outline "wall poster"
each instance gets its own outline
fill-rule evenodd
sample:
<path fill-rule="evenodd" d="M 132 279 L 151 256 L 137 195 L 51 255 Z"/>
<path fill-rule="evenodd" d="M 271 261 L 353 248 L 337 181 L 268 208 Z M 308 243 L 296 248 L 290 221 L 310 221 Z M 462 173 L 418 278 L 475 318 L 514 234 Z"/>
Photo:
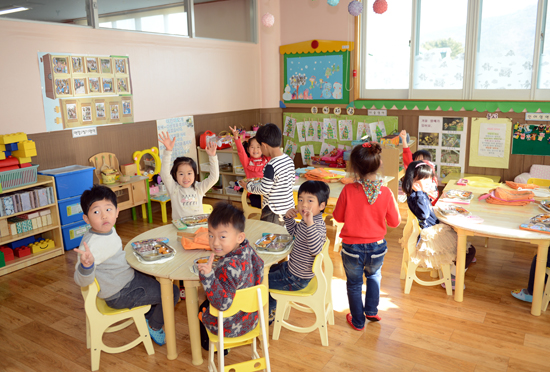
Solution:
<path fill-rule="evenodd" d="M 197 155 L 195 134 L 193 116 L 186 116 L 184 117 L 180 117 L 157 120 L 157 134 L 164 132 L 168 132 L 170 138 L 176 137 L 176 142 L 172 152 L 171 161 L 169 167 L 171 168 L 174 160 L 178 157 L 184 156 L 192 158 L 197 163 Z M 161 154 L 161 159 L 163 153 L 166 149 L 164 145 L 158 142 L 159 153 Z"/>
<path fill-rule="evenodd" d="M 493 119 L 479 118 L 472 118 L 470 145 L 469 166 L 507 169 L 509 165 L 509 160 L 512 132 L 512 120 L 508 118 Z"/>

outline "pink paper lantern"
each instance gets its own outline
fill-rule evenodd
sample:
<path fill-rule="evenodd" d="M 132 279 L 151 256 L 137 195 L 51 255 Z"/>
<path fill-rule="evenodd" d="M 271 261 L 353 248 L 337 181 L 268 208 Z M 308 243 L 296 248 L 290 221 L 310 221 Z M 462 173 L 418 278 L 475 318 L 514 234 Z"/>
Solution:
<path fill-rule="evenodd" d="M 274 17 L 272 14 L 268 13 L 266 13 L 262 18 L 262 22 L 264 26 L 268 27 L 272 27 L 274 24 Z"/>
<path fill-rule="evenodd" d="M 361 14 L 363 9 L 363 5 L 360 1 L 354 0 L 355 1 L 351 1 L 348 6 L 348 12 L 353 16 L 357 16 Z"/>
<path fill-rule="evenodd" d="M 373 9 L 375 13 L 380 14 L 382 14 L 387 11 L 388 5 L 386 1 L 387 0 L 376 0 L 373 5 Z"/>

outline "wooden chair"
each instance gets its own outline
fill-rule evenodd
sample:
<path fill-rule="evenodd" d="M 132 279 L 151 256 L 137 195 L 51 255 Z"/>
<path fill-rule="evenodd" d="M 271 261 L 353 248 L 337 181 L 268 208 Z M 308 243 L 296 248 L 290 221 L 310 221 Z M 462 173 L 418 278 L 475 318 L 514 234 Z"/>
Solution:
<path fill-rule="evenodd" d="M 550 279 L 546 282 L 546 284 L 543 296 L 542 305 L 542 311 L 546 311 L 548 307 L 550 300 Z M 546 275 L 548 275 L 550 277 L 550 267 L 547 267 L 546 270 Z"/>
<path fill-rule="evenodd" d="M 270 293 L 277 302 L 275 321 L 273 331 L 273 340 L 278 340 L 280 335 L 281 328 L 283 327 L 295 332 L 302 333 L 309 333 L 315 329 L 319 329 L 322 346 L 328 346 L 328 334 L 327 323 L 334 326 L 334 314 L 332 301 L 331 282 L 333 271 L 333 266 L 328 251 L 330 241 L 327 239 L 320 254 L 315 259 L 313 266 L 313 272 L 315 276 L 310 282 L 306 288 L 296 291 L 287 291 L 270 289 Z M 291 307 L 303 312 L 314 313 L 316 318 L 314 324 L 308 327 L 301 327 L 291 324 L 287 320 L 289 318 Z M 324 263 L 325 273 L 321 268 Z"/>
<path fill-rule="evenodd" d="M 98 183 L 102 184 L 101 168 L 105 166 L 113 169 L 117 171 L 120 171 L 119 161 L 114 153 L 103 152 L 105 153 L 99 153 L 94 155 L 89 158 L 89 163 L 95 167 L 94 173 L 95 173 L 97 180 L 98 178 Z"/>
<path fill-rule="evenodd" d="M 246 189 L 247 188 L 243 188 L 243 192 L 241 197 L 241 201 L 243 210 L 245 217 L 246 218 L 248 219 L 250 215 L 255 214 L 254 219 L 258 219 L 259 220 L 261 216 L 261 209 L 259 208 L 252 207 L 248 202 L 248 193 Z M 262 196 L 262 200 L 263 202 L 263 198 Z"/>
<path fill-rule="evenodd" d="M 222 330 L 217 336 L 207 330 L 209 341 L 209 363 L 208 367 L 210 372 L 217 371 L 214 359 L 214 352 L 218 349 L 218 366 L 220 371 L 256 371 L 264 369 L 271 372 L 268 348 L 266 324 L 264 316 L 263 307 L 268 303 L 268 291 L 266 286 L 262 285 L 258 285 L 253 287 L 237 290 L 232 304 L 230 308 L 224 311 L 219 311 L 210 304 L 210 314 L 218 317 L 218 330 Z M 258 312 L 259 318 L 258 325 L 252 330 L 245 335 L 233 338 L 227 338 L 223 336 L 223 318 L 232 316 L 240 311 L 247 312 Z M 248 344 L 252 344 L 252 360 L 228 366 L 224 366 L 224 349 L 228 349 Z M 260 338 L 264 357 L 260 358 L 256 345 L 256 338 Z"/>
<path fill-rule="evenodd" d="M 535 184 L 542 187 L 550 187 L 550 179 L 531 178 L 529 178 L 527 182 L 527 184 Z"/>
<path fill-rule="evenodd" d="M 416 252 L 417 241 L 421 231 L 417 217 L 408 209 L 408 214 L 407 223 L 403 232 L 403 236 L 400 241 L 403 248 L 403 253 L 400 279 L 406 279 L 404 293 L 409 295 L 413 281 L 425 286 L 433 286 L 445 283 L 446 291 L 447 295 L 452 296 L 452 285 L 450 269 L 450 264 L 444 265 L 439 269 L 441 270 L 433 269 L 419 268 L 409 257 Z M 416 272 L 430 272 L 432 278 L 440 277 L 438 280 L 426 281 L 419 279 Z"/>
<path fill-rule="evenodd" d="M 100 288 L 96 279 L 92 284 L 86 287 L 81 287 L 86 315 L 86 330 L 87 348 L 91 350 L 91 370 L 96 372 L 99 368 L 101 351 L 109 353 L 120 353 L 128 350 L 143 342 L 148 355 L 151 355 L 155 353 L 144 315 L 150 310 L 151 306 L 149 305 L 138 307 L 131 309 L 114 309 L 109 307 L 104 300 L 97 297 Z M 119 347 L 109 347 L 103 343 L 103 334 L 119 331 L 131 325 L 134 322 L 139 333 L 139 337 L 127 344 Z M 126 320 L 125 322 L 114 326 L 111 325 Z"/>

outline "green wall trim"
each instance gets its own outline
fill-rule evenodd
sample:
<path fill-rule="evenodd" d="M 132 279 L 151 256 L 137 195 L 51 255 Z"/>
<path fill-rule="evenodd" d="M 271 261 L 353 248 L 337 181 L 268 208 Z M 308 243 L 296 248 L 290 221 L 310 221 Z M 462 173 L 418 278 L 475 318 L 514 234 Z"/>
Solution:
<path fill-rule="evenodd" d="M 540 109 L 543 112 L 550 112 L 550 102 L 544 101 L 440 101 L 408 100 L 357 100 L 352 103 L 358 109 L 369 109 L 374 106 L 377 109 L 385 108 L 390 109 L 395 106 L 398 110 L 406 109 L 411 110 L 416 107 L 420 110 L 436 110 L 439 106 L 442 111 L 460 111 L 463 107 L 465 111 L 494 112 L 498 109 L 504 113 L 508 112 L 512 109 L 514 112 L 519 113 L 525 110 L 528 112 L 536 112 Z"/>

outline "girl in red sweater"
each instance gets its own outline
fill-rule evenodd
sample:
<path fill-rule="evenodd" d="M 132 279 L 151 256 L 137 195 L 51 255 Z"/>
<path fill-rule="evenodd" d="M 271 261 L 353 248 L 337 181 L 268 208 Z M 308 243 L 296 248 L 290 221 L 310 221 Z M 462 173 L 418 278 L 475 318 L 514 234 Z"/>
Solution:
<path fill-rule="evenodd" d="M 258 178 L 263 178 L 263 170 L 265 166 L 271 158 L 263 155 L 259 144 L 255 138 L 248 139 L 248 145 L 246 149 L 243 145 L 238 130 L 234 127 L 229 127 L 232 132 L 238 152 L 239 159 L 244 169 L 247 179 Z M 251 205 L 257 208 L 261 208 L 261 195 L 249 194 Z"/>
<path fill-rule="evenodd" d="M 354 148 L 350 154 L 351 172 L 355 182 L 347 185 L 342 190 L 333 214 L 335 220 L 344 224 L 340 236 L 342 240 L 342 248 L 341 255 L 347 279 L 347 293 L 351 312 L 346 317 L 347 321 L 353 329 L 360 331 L 364 329 L 365 318 L 370 321 L 379 321 L 378 310 L 382 264 L 387 250 L 387 244 L 384 238 L 386 233 L 386 223 L 391 227 L 399 226 L 401 219 L 396 199 L 390 189 L 382 184 L 382 179 L 377 173 L 381 164 L 381 146 L 375 142 L 370 142 Z M 366 277 L 367 283 L 364 304 L 362 298 L 363 271 Z"/>

